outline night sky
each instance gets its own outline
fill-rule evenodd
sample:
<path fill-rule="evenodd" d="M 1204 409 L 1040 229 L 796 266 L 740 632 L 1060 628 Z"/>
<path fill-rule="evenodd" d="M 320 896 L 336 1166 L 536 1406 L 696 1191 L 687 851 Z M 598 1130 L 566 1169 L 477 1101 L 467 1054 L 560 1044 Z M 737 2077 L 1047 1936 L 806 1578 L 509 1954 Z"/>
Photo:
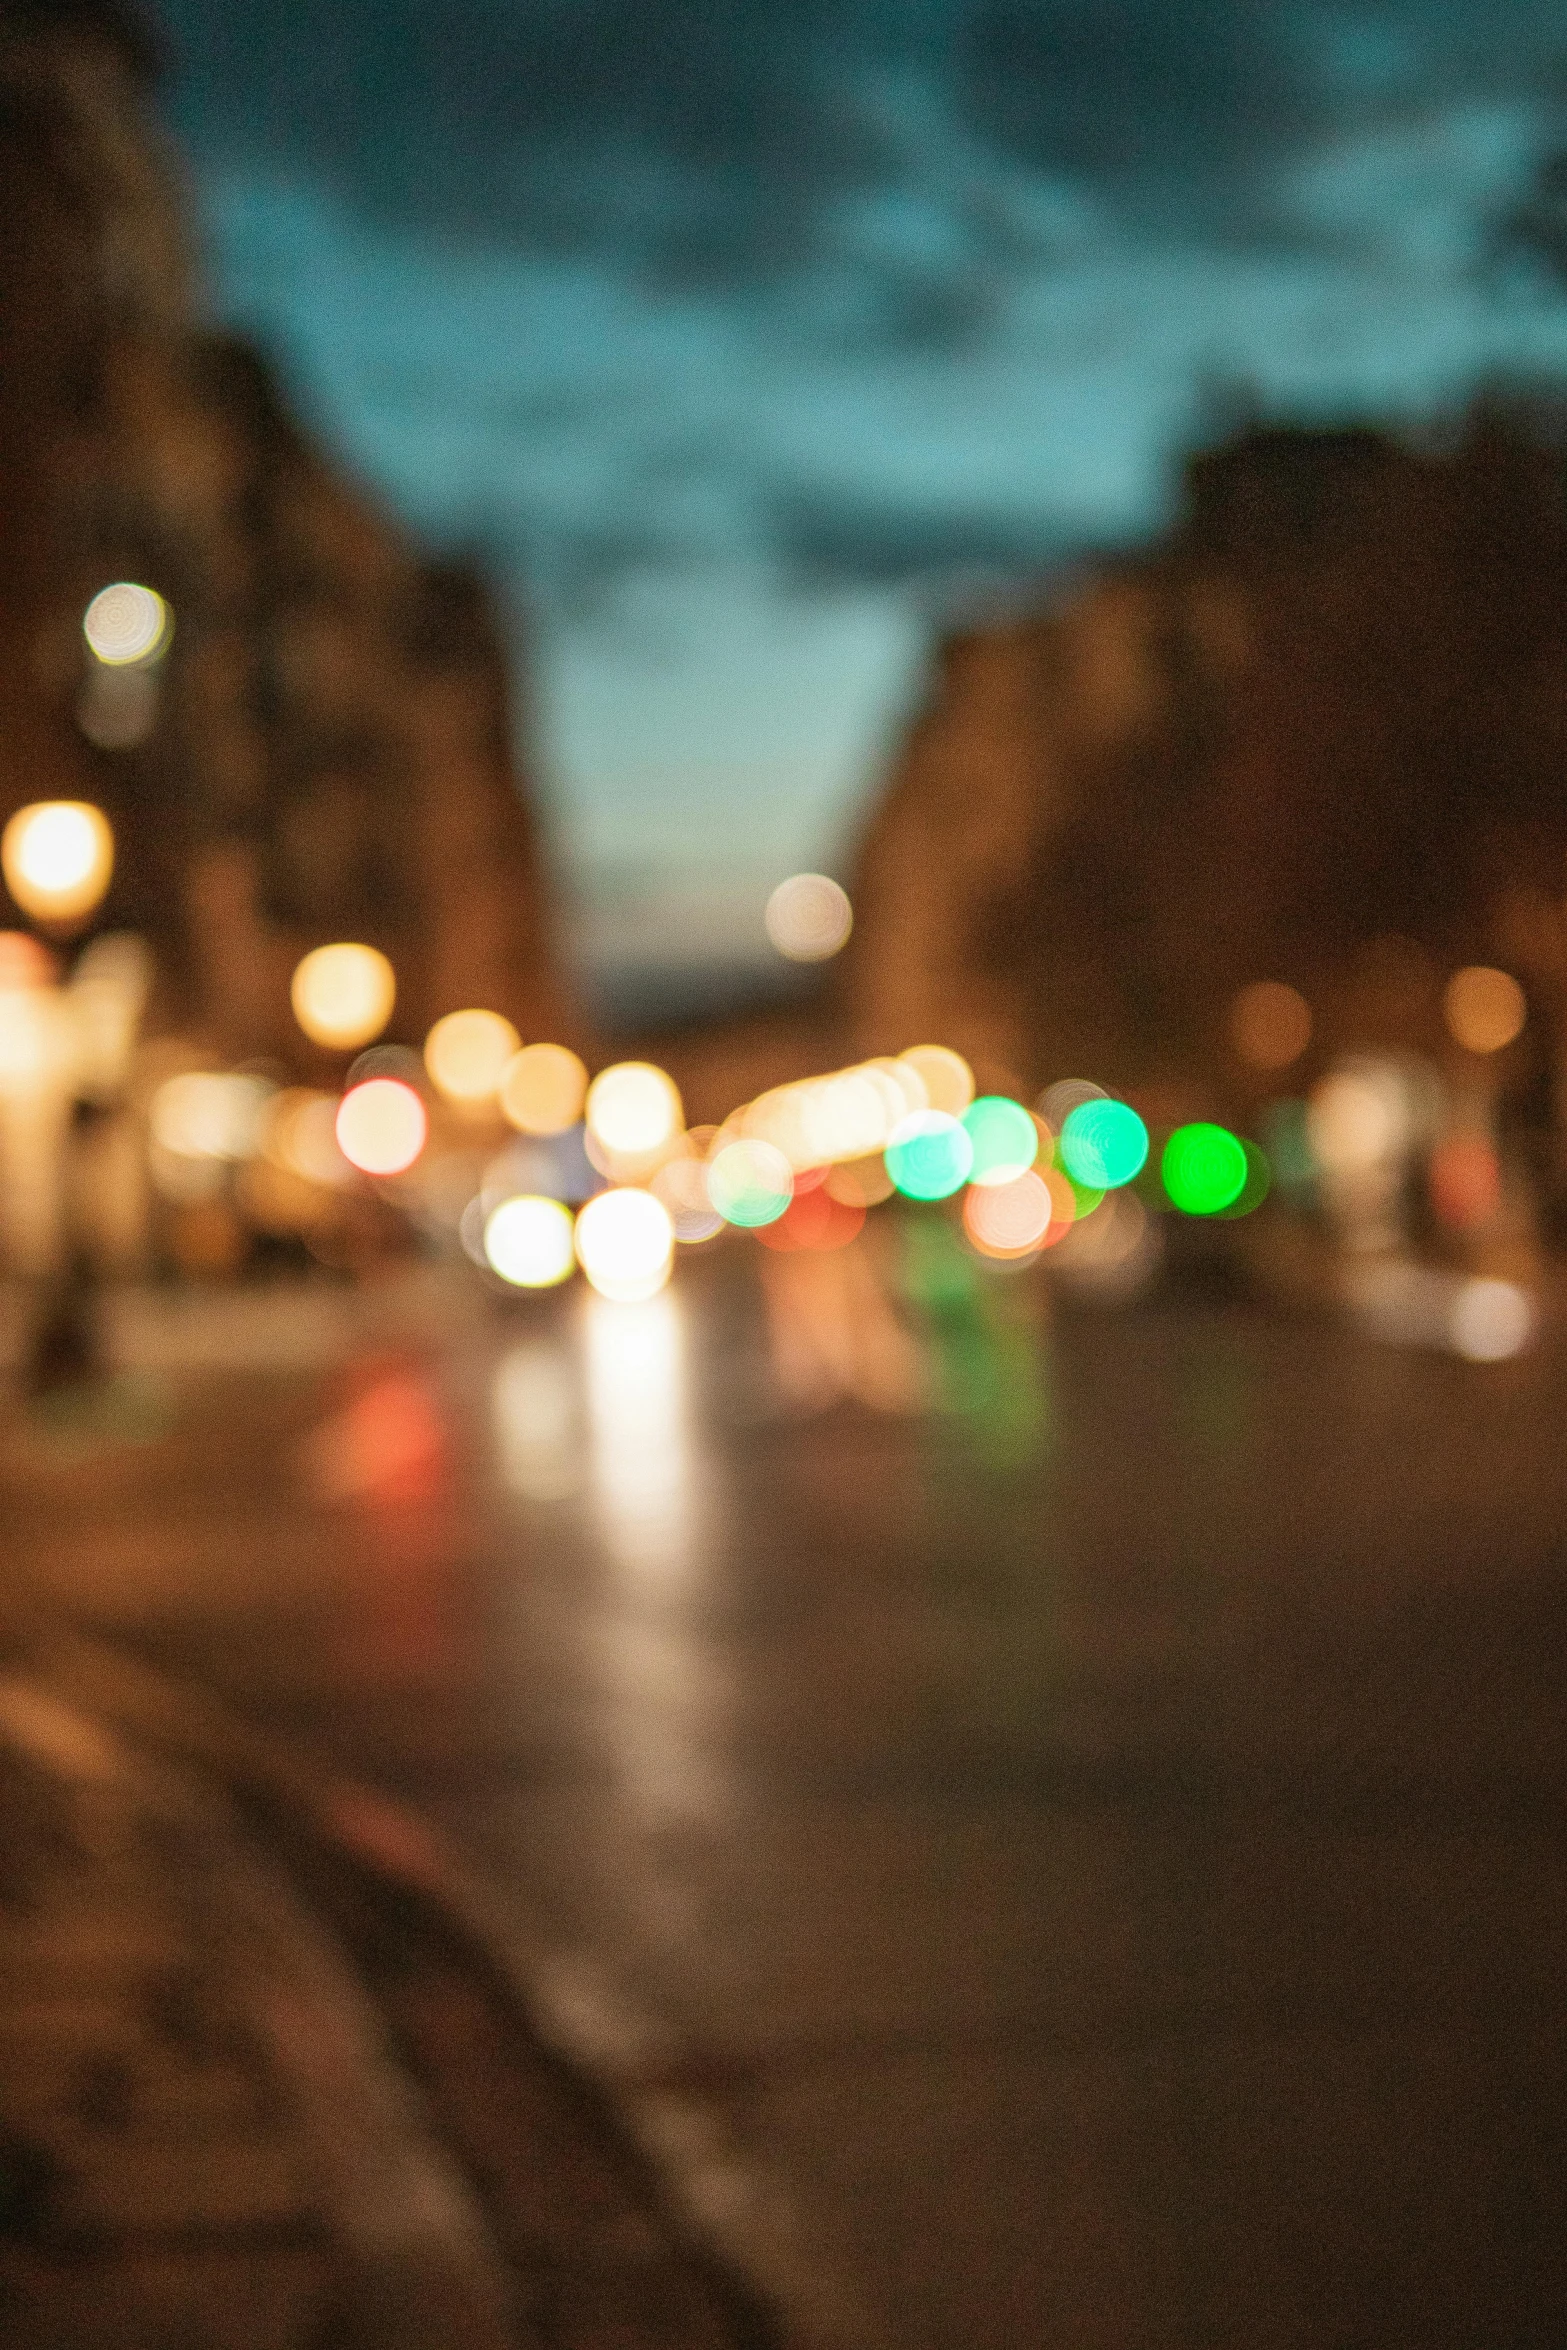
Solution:
<path fill-rule="evenodd" d="M 161 0 L 175 58 L 168 107 L 197 175 L 214 308 L 268 343 L 307 414 L 430 540 L 482 551 L 508 586 L 536 698 L 528 729 L 593 960 L 760 956 L 766 888 L 800 864 L 842 865 L 865 794 L 914 690 L 932 623 L 1151 531 L 1169 509 L 1172 460 L 1238 402 L 1284 418 L 1441 421 L 1486 377 L 1567 374 L 1567 299 L 1497 234 L 1544 155 L 1567 134 L 1567 24 L 1559 0 L 1372 0 L 1314 9 L 1263 0 L 416 0 Z"/>

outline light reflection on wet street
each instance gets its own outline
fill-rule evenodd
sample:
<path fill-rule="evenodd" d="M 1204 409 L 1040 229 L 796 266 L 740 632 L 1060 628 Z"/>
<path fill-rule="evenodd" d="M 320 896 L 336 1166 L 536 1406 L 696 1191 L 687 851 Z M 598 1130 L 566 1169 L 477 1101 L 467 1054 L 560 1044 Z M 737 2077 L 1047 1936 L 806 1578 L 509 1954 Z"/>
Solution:
<path fill-rule="evenodd" d="M 1389 1350 L 1334 1324 L 1211 1301 L 1074 1313 L 1030 1281 L 973 1277 L 932 1223 L 912 1220 L 862 1303 L 830 1300 L 819 1353 L 846 1370 L 816 1399 L 798 1369 L 810 1308 L 740 1256 L 688 1263 L 676 1288 L 636 1306 L 565 1295 L 506 1310 L 434 1287 L 355 1341 L 351 1314 L 315 1365 L 163 1366 L 174 1424 L 155 1442 L 97 1449 L 90 1481 L 71 1468 L 67 1431 L 8 1438 L 24 1551 L 53 1590 L 428 1807 L 479 1865 L 526 1948 L 615 2020 L 625 2062 L 667 2075 L 790 2212 L 807 2260 L 845 2281 L 879 2339 L 904 2345 L 1544 2345 L 1567 2337 L 1567 2047 L 1558 1990 L 1567 1901 L 1563 1819 L 1567 1359 L 1557 1338 L 1507 1364 Z"/>

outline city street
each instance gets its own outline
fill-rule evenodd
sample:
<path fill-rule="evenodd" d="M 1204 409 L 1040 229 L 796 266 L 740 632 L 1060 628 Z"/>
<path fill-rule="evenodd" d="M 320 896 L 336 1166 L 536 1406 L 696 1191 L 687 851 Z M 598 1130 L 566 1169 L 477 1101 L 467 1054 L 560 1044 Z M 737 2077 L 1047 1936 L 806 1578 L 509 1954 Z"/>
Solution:
<path fill-rule="evenodd" d="M 799 1277 L 739 1238 L 684 1258 L 670 1290 L 629 1307 L 581 1291 L 508 1301 L 449 1271 L 400 1276 L 380 1287 L 126 1293 L 106 1316 L 118 1373 L 97 1404 L 8 1405 L 1 1440 L 15 1554 L 43 1595 L 304 1749 L 406 1801 L 450 1839 L 483 1886 L 542 2002 L 618 2096 L 663 2099 L 670 2160 L 736 2260 L 811 2303 L 819 2333 L 882 2350 L 1295 2350 L 1543 2350 L 1567 2338 L 1567 2024 L 1563 2024 L 1567 1344 L 1549 1324 L 1536 1350 L 1494 1365 L 1380 1346 L 1324 1316 L 1285 1317 L 1227 1298 L 1163 1297 L 1112 1313 L 943 1254 L 912 1218 L 900 1261 Z"/>

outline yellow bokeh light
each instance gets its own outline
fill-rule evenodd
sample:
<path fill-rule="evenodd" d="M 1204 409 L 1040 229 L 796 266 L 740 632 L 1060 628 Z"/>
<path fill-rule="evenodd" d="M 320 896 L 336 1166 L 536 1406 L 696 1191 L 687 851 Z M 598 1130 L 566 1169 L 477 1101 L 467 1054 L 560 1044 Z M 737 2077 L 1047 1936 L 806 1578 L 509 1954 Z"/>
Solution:
<path fill-rule="evenodd" d="M 664 1205 L 648 1191 L 637 1187 L 623 1187 L 602 1192 L 584 1206 L 576 1219 L 576 1254 L 593 1289 L 616 1302 L 637 1302 L 655 1295 L 668 1281 L 676 1236 L 672 1220 Z"/>
<path fill-rule="evenodd" d="M 568 1130 L 581 1119 L 588 1082 L 588 1072 L 577 1054 L 556 1043 L 535 1043 L 516 1053 L 505 1069 L 499 1091 L 500 1105 L 506 1119 L 521 1132 L 548 1137 Z"/>
<path fill-rule="evenodd" d="M 114 842 L 108 822 L 98 809 L 85 802 L 53 801 L 32 804 L 15 812 L 0 838 L 0 868 L 13 899 L 34 919 L 48 923 L 73 922 L 88 914 L 105 896 L 113 870 Z"/>
<path fill-rule="evenodd" d="M 371 1176 L 389 1176 L 405 1172 L 418 1159 L 427 1138 L 428 1122 L 424 1105 L 415 1090 L 396 1079 L 373 1078 L 352 1088 L 341 1100 L 335 1120 L 336 1139 L 344 1156 L 352 1166 Z"/>
<path fill-rule="evenodd" d="M 510 1021 L 488 1009 L 464 1009 L 445 1016 L 432 1027 L 425 1041 L 424 1062 L 432 1082 L 445 1099 L 461 1107 L 478 1108 L 494 1102 L 510 1064 L 520 1052 L 520 1039 Z"/>
<path fill-rule="evenodd" d="M 683 1128 L 683 1110 L 678 1090 L 664 1071 L 649 1063 L 629 1062 L 612 1065 L 600 1073 L 587 1090 L 586 1119 L 590 1136 L 607 1152 L 621 1159 L 649 1158 L 669 1148 Z"/>
<path fill-rule="evenodd" d="M 1310 1041 L 1313 1023 L 1310 1008 L 1297 990 L 1281 982 L 1262 980 L 1241 989 L 1231 1003 L 1229 1018 L 1230 1032 L 1236 1051 L 1245 1062 L 1262 1071 L 1282 1069 L 1300 1057 Z"/>
<path fill-rule="evenodd" d="M 765 926 L 775 949 L 791 960 L 806 962 L 824 961 L 838 952 L 847 941 L 854 921 L 848 894 L 830 877 L 815 872 L 792 875 L 774 889 L 766 905 Z"/>
<path fill-rule="evenodd" d="M 319 947 L 306 955 L 294 970 L 290 991 L 291 1005 L 300 1028 L 315 1043 L 334 1050 L 352 1051 L 373 1041 L 386 1027 L 395 1004 L 396 982 L 392 965 L 380 951 L 363 944 L 344 942 Z"/>
<path fill-rule="evenodd" d="M 1460 1045 L 1473 1054 L 1484 1055 L 1500 1051 L 1517 1037 L 1525 1023 L 1528 1008 L 1520 985 L 1506 972 L 1492 967 L 1470 966 L 1453 973 L 1444 992 L 1444 1014 L 1449 1031 Z"/>
<path fill-rule="evenodd" d="M 543 1196 L 523 1195 L 504 1200 L 488 1217 L 483 1228 L 483 1251 L 488 1264 L 498 1276 L 514 1286 L 538 1289 L 553 1286 L 570 1277 L 575 1267 L 573 1215 L 559 1201 Z"/>
<path fill-rule="evenodd" d="M 1393 1161 L 1408 1140 L 1409 1110 L 1396 1073 L 1380 1064 L 1331 1072 L 1313 1091 L 1307 1105 L 1306 1124 L 1311 1150 L 1320 1167 L 1332 1177 L 1357 1176 Z"/>
<path fill-rule="evenodd" d="M 165 649 L 173 627 L 170 608 L 158 592 L 136 582 L 122 581 L 107 586 L 91 599 L 83 618 L 83 634 L 96 660 L 109 667 L 129 666 L 152 659 Z"/>
<path fill-rule="evenodd" d="M 960 1053 L 940 1045 L 919 1045 L 905 1051 L 897 1057 L 916 1073 L 925 1088 L 929 1108 L 959 1119 L 975 1096 L 976 1086 L 972 1069 Z"/>

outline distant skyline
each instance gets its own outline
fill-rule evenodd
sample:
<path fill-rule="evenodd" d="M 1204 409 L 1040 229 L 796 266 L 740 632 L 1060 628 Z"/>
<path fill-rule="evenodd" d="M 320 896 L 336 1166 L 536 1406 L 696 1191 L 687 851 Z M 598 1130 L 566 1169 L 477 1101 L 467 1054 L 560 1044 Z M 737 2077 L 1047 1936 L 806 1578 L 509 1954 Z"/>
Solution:
<path fill-rule="evenodd" d="M 1167 517 L 1178 455 L 1237 390 L 1286 420 L 1415 422 L 1456 409 L 1487 377 L 1567 377 L 1567 300 L 1536 271 L 1498 256 L 1496 227 L 1567 128 L 1567 35 L 1556 0 L 1378 0 L 1314 9 L 1201 0 L 591 0 L 342 0 L 324 12 L 297 0 L 163 0 L 175 58 L 167 109 L 196 177 L 214 311 L 265 342 L 316 425 L 424 536 L 483 554 L 511 594 L 535 706 L 522 713 L 593 963 L 766 961 L 760 909 L 774 880 L 805 863 L 843 869 L 859 813 L 915 694 L 933 618 L 972 599 L 1012 594 L 1082 550 L 1144 537 Z"/>

